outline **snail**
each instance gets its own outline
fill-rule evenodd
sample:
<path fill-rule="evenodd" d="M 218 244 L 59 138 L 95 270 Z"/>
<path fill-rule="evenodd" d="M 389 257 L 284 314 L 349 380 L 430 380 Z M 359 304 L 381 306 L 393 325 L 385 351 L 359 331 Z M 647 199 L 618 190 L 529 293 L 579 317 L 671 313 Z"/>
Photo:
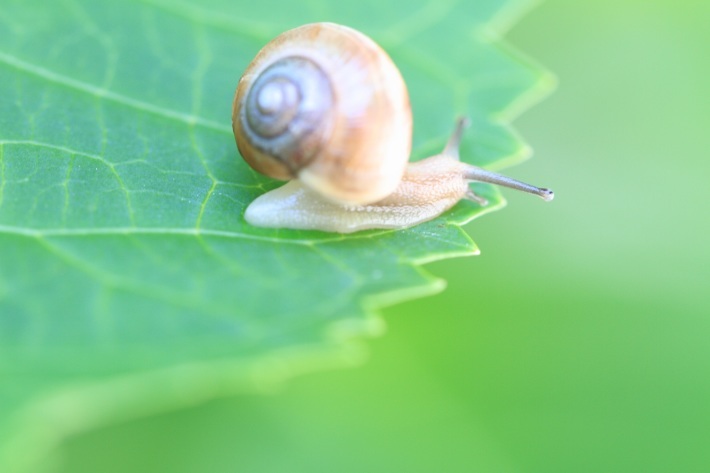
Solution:
<path fill-rule="evenodd" d="M 290 182 L 255 199 L 245 211 L 245 220 L 253 226 L 317 230 L 346 233 L 375 228 L 390 229 L 406 228 L 435 218 L 464 198 L 486 206 L 486 200 L 468 188 L 471 181 L 494 183 L 537 195 L 548 201 L 554 197 L 551 190 L 532 186 L 459 160 L 459 144 L 468 120 L 461 118 L 442 153 L 408 164 L 412 138 L 412 115 L 407 89 L 399 71 L 385 51 L 367 36 L 351 28 L 331 23 L 313 23 L 284 32 L 267 44 L 248 66 L 238 84 L 233 104 L 232 123 L 238 149 L 249 165 L 262 174 Z"/>

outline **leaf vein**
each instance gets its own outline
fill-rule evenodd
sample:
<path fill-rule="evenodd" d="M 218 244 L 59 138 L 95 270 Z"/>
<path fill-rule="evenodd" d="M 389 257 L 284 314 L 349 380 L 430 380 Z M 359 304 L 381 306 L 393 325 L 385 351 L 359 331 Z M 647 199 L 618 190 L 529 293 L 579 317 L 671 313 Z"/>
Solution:
<path fill-rule="evenodd" d="M 200 24 L 196 32 L 196 42 L 198 50 L 198 63 L 195 69 L 192 77 L 193 85 L 193 97 L 192 114 L 196 115 L 200 112 L 202 105 L 202 90 L 204 83 L 205 76 L 213 59 L 212 51 L 208 45 L 203 28 Z"/>
<path fill-rule="evenodd" d="M 97 161 L 107 166 L 110 171 L 116 180 L 126 200 L 127 211 L 131 224 L 135 226 L 134 213 L 130 194 L 122 178 L 115 168 L 114 164 L 99 155 L 79 151 L 63 146 L 29 140 L 1 140 L 0 146 L 8 145 L 29 146 L 34 146 L 52 149 L 74 155 L 80 156 Z"/>
<path fill-rule="evenodd" d="M 119 56 L 118 51 L 111 37 L 105 34 L 90 15 L 74 0 L 64 2 L 74 13 L 79 19 L 78 24 L 81 24 L 83 29 L 87 32 L 89 36 L 95 38 L 96 42 L 101 45 L 105 52 L 106 67 L 104 71 L 104 78 L 102 86 L 104 89 L 108 89 L 113 81 L 115 74 Z"/>
<path fill-rule="evenodd" d="M 69 207 L 69 202 L 70 198 L 69 193 L 69 183 L 71 178 L 71 174 L 73 167 L 74 161 L 73 156 L 70 158 L 64 180 L 62 185 L 64 193 L 64 204 L 62 210 L 62 221 L 66 226 L 66 219 Z"/>
<path fill-rule="evenodd" d="M 192 297 L 184 291 L 172 291 L 159 286 L 148 286 L 138 281 L 132 281 L 101 269 L 81 258 L 60 248 L 60 247 L 44 238 L 36 238 L 37 242 L 49 252 L 66 263 L 100 282 L 105 287 L 124 290 L 155 299 L 174 306 L 213 311 L 213 313 L 222 313 L 224 308 L 198 298 Z"/>
<path fill-rule="evenodd" d="M 11 55 L 0 51 L 0 62 L 26 73 L 34 75 L 50 82 L 62 85 L 88 94 L 93 97 L 106 99 L 130 107 L 166 118 L 192 125 L 196 125 L 222 132 L 232 134 L 231 128 L 220 123 L 191 114 L 181 112 L 158 106 L 108 90 L 108 89 L 67 77 L 58 73 L 24 61 Z"/>
<path fill-rule="evenodd" d="M 212 172 L 200 147 L 197 143 L 193 127 L 190 131 L 190 137 L 192 145 L 204 169 L 211 181 L 211 185 L 204 198 L 201 204 L 197 219 L 196 220 L 196 228 L 200 228 L 204 212 L 208 202 L 212 195 L 217 185 L 217 180 Z"/>
<path fill-rule="evenodd" d="M 460 0 L 430 0 L 427 4 L 407 17 L 388 27 L 386 31 L 379 33 L 379 36 L 389 39 L 392 44 L 397 45 L 406 41 L 418 33 L 439 23 L 454 9 Z"/>
<path fill-rule="evenodd" d="M 5 174 L 4 148 L 5 149 L 4 143 L 0 143 L 0 209 L 3 203 L 4 197 L 4 191 L 6 183 Z"/>
<path fill-rule="evenodd" d="M 260 41 L 268 41 L 273 33 L 273 26 L 266 24 L 260 24 L 255 21 L 246 19 L 227 16 L 223 13 L 219 12 L 215 12 L 199 7 L 195 5 L 182 2 L 167 2 L 160 0 L 141 0 L 142 3 L 147 4 L 165 11 L 173 15 L 187 19 L 194 23 L 198 22 L 205 25 L 228 31 L 239 36 Z"/>
<path fill-rule="evenodd" d="M 114 227 L 92 228 L 54 228 L 36 229 L 5 225 L 0 225 L 0 234 L 7 234 L 37 238 L 56 236 L 79 237 L 103 236 L 152 235 L 170 235 L 195 237 L 200 235 L 236 239 L 241 239 L 282 244 L 307 245 L 312 245 L 328 243 L 335 243 L 347 240 L 366 239 L 374 239 L 379 236 L 394 232 L 390 230 L 375 231 L 357 235 L 325 237 L 316 239 L 285 239 L 261 235 L 222 230 L 217 230 L 200 228 L 156 227 Z"/>

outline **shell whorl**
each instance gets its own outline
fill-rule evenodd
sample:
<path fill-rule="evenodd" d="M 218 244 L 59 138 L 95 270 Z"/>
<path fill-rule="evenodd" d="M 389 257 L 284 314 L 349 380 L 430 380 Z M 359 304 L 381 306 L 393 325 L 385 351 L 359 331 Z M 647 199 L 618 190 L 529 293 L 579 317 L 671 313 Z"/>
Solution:
<path fill-rule="evenodd" d="M 368 37 L 353 29 L 330 23 L 317 23 L 302 26 L 283 33 L 267 44 L 248 66 L 238 85 L 233 105 L 233 129 L 240 153 L 250 166 L 261 173 L 280 180 L 298 179 L 311 189 L 330 200 L 346 204 L 362 204 L 378 201 L 393 192 L 404 174 L 411 147 L 412 118 L 408 94 L 402 76 L 388 55 Z"/>
<path fill-rule="evenodd" d="M 253 146 L 277 160 L 288 168 L 289 172 L 294 176 L 318 154 L 323 145 L 322 137 L 328 133 L 329 114 L 333 111 L 333 92 L 328 76 L 311 59 L 294 56 L 277 60 L 260 73 L 251 85 L 246 95 L 246 102 L 239 116 L 244 132 L 249 138 Z"/>

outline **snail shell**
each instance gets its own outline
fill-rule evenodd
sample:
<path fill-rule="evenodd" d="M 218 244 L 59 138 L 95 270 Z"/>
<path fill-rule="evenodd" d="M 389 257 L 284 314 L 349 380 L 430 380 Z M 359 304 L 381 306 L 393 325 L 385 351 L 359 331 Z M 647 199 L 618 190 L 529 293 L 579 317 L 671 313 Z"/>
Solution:
<path fill-rule="evenodd" d="M 411 148 L 412 119 L 408 93 L 400 73 L 387 54 L 369 38 L 353 29 L 329 22 L 305 25 L 282 33 L 263 48 L 248 67 L 238 85 L 233 105 L 233 129 L 240 153 L 254 169 L 268 176 L 282 180 L 298 179 L 307 187 L 329 200 L 344 204 L 369 204 L 388 196 L 396 189 L 405 171 Z"/>

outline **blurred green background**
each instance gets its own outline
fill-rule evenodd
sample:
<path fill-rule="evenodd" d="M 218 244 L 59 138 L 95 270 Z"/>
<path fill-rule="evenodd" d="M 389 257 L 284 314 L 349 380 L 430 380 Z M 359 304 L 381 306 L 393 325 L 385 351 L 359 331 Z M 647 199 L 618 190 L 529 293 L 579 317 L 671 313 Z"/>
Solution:
<path fill-rule="evenodd" d="M 550 205 L 508 191 L 509 208 L 471 223 L 467 229 L 482 249 L 482 256 L 434 263 L 427 268 L 450 283 L 444 294 L 392 307 L 384 312 L 389 333 L 369 342 L 372 357 L 360 368 L 310 374 L 288 382 L 272 395 L 246 395 L 111 427 L 66 441 L 60 450 L 64 472 L 473 472 L 710 472 L 710 252 L 707 245 L 710 160 L 706 138 L 710 124 L 710 27 L 710 3 L 672 0 L 549 0 L 529 14 L 507 37 L 510 42 L 554 71 L 561 78 L 558 92 L 516 121 L 517 128 L 535 149 L 537 158 L 509 171 L 510 175 L 554 188 L 558 198 Z"/>

